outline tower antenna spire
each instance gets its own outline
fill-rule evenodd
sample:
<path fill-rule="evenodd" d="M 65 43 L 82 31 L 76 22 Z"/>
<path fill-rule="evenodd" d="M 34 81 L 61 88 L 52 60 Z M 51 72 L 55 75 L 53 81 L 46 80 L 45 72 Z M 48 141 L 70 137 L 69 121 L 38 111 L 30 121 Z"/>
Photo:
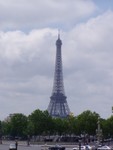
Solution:
<path fill-rule="evenodd" d="M 60 39 L 60 29 L 58 29 L 58 39 Z"/>

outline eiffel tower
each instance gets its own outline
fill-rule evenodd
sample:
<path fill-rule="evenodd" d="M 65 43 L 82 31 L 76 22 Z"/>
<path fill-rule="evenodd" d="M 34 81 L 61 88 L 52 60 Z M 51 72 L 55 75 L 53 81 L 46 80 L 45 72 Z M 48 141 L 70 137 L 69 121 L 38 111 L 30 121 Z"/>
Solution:
<path fill-rule="evenodd" d="M 62 61 L 61 48 L 62 42 L 60 38 L 60 33 L 58 33 L 58 38 L 56 42 L 56 61 L 55 66 L 54 81 L 52 94 L 50 98 L 50 102 L 47 111 L 48 109 L 49 114 L 53 117 L 56 117 L 65 118 L 69 116 L 70 112 L 67 102 L 66 98 L 68 98 L 65 95 L 64 86 L 63 82 Z"/>

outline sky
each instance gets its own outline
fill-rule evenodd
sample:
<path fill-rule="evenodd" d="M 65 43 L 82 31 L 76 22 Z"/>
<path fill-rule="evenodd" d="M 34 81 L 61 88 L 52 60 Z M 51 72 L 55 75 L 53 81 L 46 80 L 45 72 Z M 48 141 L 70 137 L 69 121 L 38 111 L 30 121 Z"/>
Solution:
<path fill-rule="evenodd" d="M 49 104 L 53 86 L 55 63 L 56 47 L 55 43 L 58 37 L 58 31 L 60 28 L 60 35 L 62 42 L 62 53 L 63 71 L 65 92 L 67 97 L 67 101 L 71 112 L 76 116 L 87 110 L 98 113 L 103 118 L 109 118 L 112 114 L 111 108 L 113 105 L 113 0 L 0 0 L 0 120 L 4 120 L 9 114 L 18 113 L 22 113 L 29 116 L 35 109 L 46 110 Z"/>

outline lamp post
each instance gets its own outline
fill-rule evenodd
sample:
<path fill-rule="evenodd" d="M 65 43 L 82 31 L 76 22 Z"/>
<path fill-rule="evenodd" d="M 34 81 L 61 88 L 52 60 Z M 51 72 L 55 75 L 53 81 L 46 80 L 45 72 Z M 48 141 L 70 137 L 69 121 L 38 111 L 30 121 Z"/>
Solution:
<path fill-rule="evenodd" d="M 28 134 L 27 141 L 27 146 L 31 145 L 30 144 L 30 136 Z"/>
<path fill-rule="evenodd" d="M 102 129 L 100 127 L 100 118 L 98 117 L 97 127 L 96 131 L 97 141 L 99 145 L 100 143 L 100 142 L 102 139 Z"/>
<path fill-rule="evenodd" d="M 2 144 L 2 124 L 0 120 L 0 144 Z"/>
<path fill-rule="evenodd" d="M 81 140 L 79 140 L 79 150 L 81 150 Z"/>

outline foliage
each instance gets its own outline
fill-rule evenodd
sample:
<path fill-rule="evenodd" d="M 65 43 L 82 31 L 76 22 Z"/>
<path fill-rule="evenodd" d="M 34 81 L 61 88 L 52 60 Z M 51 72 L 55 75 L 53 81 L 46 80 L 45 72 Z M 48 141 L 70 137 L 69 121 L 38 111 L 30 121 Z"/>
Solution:
<path fill-rule="evenodd" d="M 39 110 L 35 110 L 31 115 L 29 115 L 28 119 L 30 124 L 29 125 L 31 124 L 33 128 L 33 134 L 36 135 L 42 135 L 40 134 L 51 132 L 52 126 L 52 119 L 48 113 L 47 111 L 42 112 L 42 111 L 38 109 Z"/>
<path fill-rule="evenodd" d="M 105 120 L 106 119 L 102 119 L 101 122 L 102 129 L 103 133 L 103 135 L 105 138 L 109 138 L 112 137 L 113 139 L 113 129 L 112 131 L 113 123 L 113 116 L 111 116 L 111 117 Z"/>
<path fill-rule="evenodd" d="M 98 116 L 98 114 L 94 112 L 92 114 L 92 112 L 88 110 L 86 111 L 85 111 L 82 113 L 77 117 L 77 122 L 76 120 L 77 124 L 78 134 L 84 134 L 95 135 L 95 132 L 97 128 L 97 123 L 99 114 Z"/>
<path fill-rule="evenodd" d="M 28 135 L 32 136 L 33 135 L 51 135 L 56 134 L 61 136 L 62 135 L 85 135 L 85 134 L 90 135 L 96 135 L 97 123 L 99 115 L 95 112 L 92 112 L 88 110 L 81 113 L 80 115 L 76 116 L 72 116 L 72 115 L 67 118 L 52 118 L 47 111 L 42 111 L 38 109 L 37 109 L 28 116 L 28 117 L 20 113 L 21 114 L 14 114 L 7 119 L 3 121 L 0 121 L 0 136 L 1 134 L 5 136 L 7 135 L 15 137 L 27 137 Z M 113 123 L 113 116 L 109 117 L 111 118 L 105 119 L 100 118 L 100 125 L 102 129 L 103 137 L 104 138 L 113 137 L 113 129 L 112 131 Z"/>
<path fill-rule="evenodd" d="M 2 122 L 4 123 L 2 123 L 3 129 L 3 134 L 6 135 L 6 134 L 14 137 L 22 137 L 26 135 L 27 120 L 27 117 L 24 115 L 20 113 L 21 114 L 15 114 L 9 117 L 8 120 Z"/>

